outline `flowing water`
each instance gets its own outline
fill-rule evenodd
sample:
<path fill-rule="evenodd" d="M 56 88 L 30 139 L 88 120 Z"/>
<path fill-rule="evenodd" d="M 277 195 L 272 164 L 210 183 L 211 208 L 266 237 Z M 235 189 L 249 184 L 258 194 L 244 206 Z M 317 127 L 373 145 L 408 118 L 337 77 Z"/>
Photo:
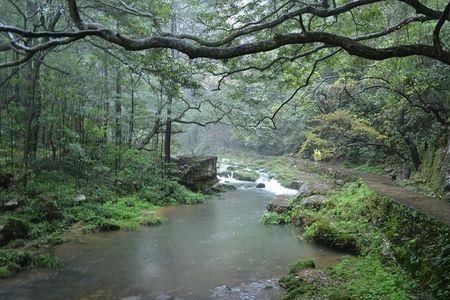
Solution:
<path fill-rule="evenodd" d="M 288 266 L 297 259 L 316 258 L 319 265 L 326 266 L 338 261 L 339 254 L 300 239 L 298 229 L 292 226 L 263 226 L 259 221 L 267 203 L 277 194 L 296 192 L 284 188 L 275 181 L 263 176 L 258 181 L 266 183 L 267 189 L 257 189 L 254 183 L 239 182 L 231 178 L 221 178 L 221 181 L 230 181 L 239 186 L 237 190 L 214 196 L 204 204 L 191 206 L 183 205 L 163 208 L 160 212 L 168 218 L 161 226 L 141 229 L 136 231 L 84 235 L 71 242 L 58 246 L 52 251 L 62 259 L 63 267 L 57 270 L 28 272 L 0 282 L 0 299 L 7 299 L 219 299 L 277 299 L 280 292 L 274 279 L 286 274 Z"/>

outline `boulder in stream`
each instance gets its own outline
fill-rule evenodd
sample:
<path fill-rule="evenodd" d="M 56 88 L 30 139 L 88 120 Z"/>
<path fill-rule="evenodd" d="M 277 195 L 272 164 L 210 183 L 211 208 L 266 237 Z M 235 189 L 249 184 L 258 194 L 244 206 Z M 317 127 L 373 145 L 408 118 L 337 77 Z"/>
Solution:
<path fill-rule="evenodd" d="M 256 187 L 257 188 L 265 188 L 266 187 L 264 183 L 258 183 Z"/>
<path fill-rule="evenodd" d="M 237 190 L 237 187 L 233 185 L 224 183 L 219 183 L 207 189 L 206 189 L 202 191 L 206 194 L 223 193 L 225 193 L 224 192 Z"/>
<path fill-rule="evenodd" d="M 230 176 L 230 174 L 228 172 L 224 171 L 220 172 L 218 172 L 217 175 L 221 177 L 229 178 Z"/>
<path fill-rule="evenodd" d="M 180 182 L 184 185 L 190 189 L 194 191 L 201 191 L 209 188 L 218 182 L 217 175 L 217 156 L 181 156 L 173 160 L 179 165 L 180 171 Z"/>
<path fill-rule="evenodd" d="M 259 178 L 259 174 L 255 171 L 235 171 L 233 174 L 233 178 L 237 179 L 237 180 L 254 182 L 255 181 Z"/>
<path fill-rule="evenodd" d="M 214 293 L 212 296 L 212 299 L 226 299 L 230 300 L 251 299 L 267 300 L 274 299 L 280 299 L 282 294 L 282 290 L 278 283 L 278 279 L 271 279 L 269 280 L 262 280 L 250 282 L 244 282 L 237 286 L 232 287 L 225 285 L 215 288 Z"/>

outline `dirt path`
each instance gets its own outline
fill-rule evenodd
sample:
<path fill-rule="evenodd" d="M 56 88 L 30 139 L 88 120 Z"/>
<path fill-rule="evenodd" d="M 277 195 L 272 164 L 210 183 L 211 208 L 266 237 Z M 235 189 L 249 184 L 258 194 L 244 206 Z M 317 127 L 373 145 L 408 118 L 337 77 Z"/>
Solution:
<path fill-rule="evenodd" d="M 444 201 L 440 199 L 435 198 L 394 185 L 390 178 L 383 176 L 370 174 L 356 170 L 343 168 L 335 165 L 320 164 L 320 168 L 330 168 L 345 173 L 357 176 L 363 179 L 370 188 L 382 195 L 390 198 L 402 204 L 426 215 L 450 227 L 450 203 Z"/>

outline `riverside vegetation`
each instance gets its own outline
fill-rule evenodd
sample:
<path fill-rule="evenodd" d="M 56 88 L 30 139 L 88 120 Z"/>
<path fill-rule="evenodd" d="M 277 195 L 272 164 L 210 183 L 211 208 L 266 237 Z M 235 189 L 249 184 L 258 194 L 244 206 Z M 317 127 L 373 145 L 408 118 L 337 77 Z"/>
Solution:
<path fill-rule="evenodd" d="M 204 201 L 204 196 L 190 191 L 178 182 L 176 168 L 157 159 L 128 150 L 126 163 L 116 172 L 111 172 L 109 161 L 93 161 L 88 163 L 93 167 L 80 178 L 75 178 L 68 169 L 49 166 L 40 166 L 38 170 L 31 178 L 26 188 L 16 186 L 0 193 L 0 206 L 5 210 L 0 217 L 1 228 L 0 277 L 8 277 L 19 271 L 35 268 L 58 267 L 58 259 L 45 250 L 50 246 L 64 242 L 67 232 L 74 228 L 84 233 L 117 230 L 135 230 L 141 225 L 147 226 L 161 224 L 162 218 L 154 215 L 159 206 L 179 203 L 194 204 Z"/>

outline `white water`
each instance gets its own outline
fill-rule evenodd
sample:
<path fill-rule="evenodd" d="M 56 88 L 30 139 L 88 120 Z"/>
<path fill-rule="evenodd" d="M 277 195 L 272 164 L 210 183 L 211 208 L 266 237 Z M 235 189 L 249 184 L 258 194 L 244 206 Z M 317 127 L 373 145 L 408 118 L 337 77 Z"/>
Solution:
<path fill-rule="evenodd" d="M 233 172 L 231 172 L 231 177 L 217 176 L 220 183 L 227 184 L 232 184 L 239 188 L 255 188 L 258 183 L 262 183 L 265 184 L 265 190 L 275 195 L 296 195 L 298 191 L 294 189 L 290 189 L 283 186 L 274 178 L 270 178 L 269 173 L 264 170 L 256 170 L 260 177 L 254 182 L 243 181 L 233 178 Z M 218 167 L 218 172 L 226 172 L 229 166 L 236 166 L 236 164 L 230 164 L 222 160 Z M 243 170 L 251 171 L 251 169 L 246 168 Z"/>

